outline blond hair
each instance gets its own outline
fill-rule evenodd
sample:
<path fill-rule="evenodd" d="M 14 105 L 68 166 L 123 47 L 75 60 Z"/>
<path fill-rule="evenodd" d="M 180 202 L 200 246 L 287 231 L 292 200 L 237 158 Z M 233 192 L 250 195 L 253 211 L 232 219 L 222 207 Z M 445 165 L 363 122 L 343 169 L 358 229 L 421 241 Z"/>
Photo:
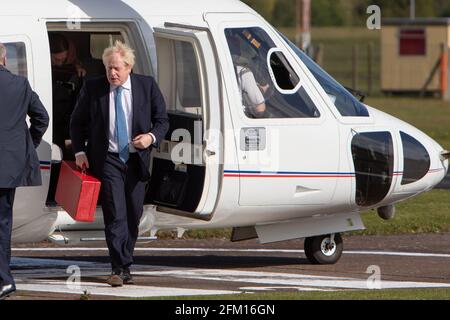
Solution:
<path fill-rule="evenodd" d="M 3 62 L 3 60 L 6 56 L 7 51 L 5 45 L 4 46 L 1 42 L 0 44 L 0 64 L 4 63 Z"/>
<path fill-rule="evenodd" d="M 122 42 L 117 40 L 118 41 L 115 41 L 114 45 L 109 47 L 104 50 L 102 58 L 103 60 L 104 65 L 106 66 L 108 62 L 111 55 L 115 53 L 119 53 L 121 56 L 125 64 L 133 68 L 135 63 L 135 57 L 134 50 L 132 49 L 127 45 Z"/>

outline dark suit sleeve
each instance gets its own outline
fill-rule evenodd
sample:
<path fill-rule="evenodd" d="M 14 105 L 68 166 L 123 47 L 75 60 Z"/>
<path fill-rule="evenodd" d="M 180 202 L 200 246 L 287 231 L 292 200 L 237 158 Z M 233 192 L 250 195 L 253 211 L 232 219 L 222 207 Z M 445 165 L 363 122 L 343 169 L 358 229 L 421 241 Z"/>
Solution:
<path fill-rule="evenodd" d="M 155 80 L 151 77 L 152 83 L 152 87 L 151 85 L 152 90 L 151 95 L 152 117 L 151 121 L 153 126 L 151 132 L 155 136 L 156 140 L 156 148 L 164 138 L 169 128 L 169 121 L 168 116 L 166 110 L 166 106 L 165 101 L 161 92 Z"/>
<path fill-rule="evenodd" d="M 73 112 L 71 116 L 70 127 L 70 137 L 71 137 L 74 154 L 81 152 L 86 152 L 85 142 L 87 138 L 87 133 L 89 122 L 90 110 L 89 112 L 90 100 L 89 92 L 85 81 L 85 83 L 81 90 L 75 107 Z"/>
<path fill-rule="evenodd" d="M 29 129 L 33 142 L 35 148 L 37 148 L 41 142 L 42 138 L 48 127 L 49 123 L 49 116 L 45 108 L 40 100 L 38 95 L 32 90 L 28 81 L 26 81 L 26 87 L 27 95 L 30 95 L 30 101 L 27 113 L 30 119 L 30 123 L 31 125 Z"/>

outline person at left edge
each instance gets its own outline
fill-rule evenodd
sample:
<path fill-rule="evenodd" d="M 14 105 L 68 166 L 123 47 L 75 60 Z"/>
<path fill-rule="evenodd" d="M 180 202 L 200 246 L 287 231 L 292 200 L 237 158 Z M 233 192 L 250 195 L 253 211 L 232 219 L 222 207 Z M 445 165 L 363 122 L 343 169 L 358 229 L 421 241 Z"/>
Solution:
<path fill-rule="evenodd" d="M 112 286 L 120 286 L 133 283 L 130 270 L 133 260 L 133 254 L 138 234 L 139 223 L 142 216 L 145 196 L 145 187 L 150 177 L 149 170 L 151 149 L 163 140 L 169 128 L 168 116 L 163 96 L 155 80 L 151 77 L 132 73 L 135 59 L 133 50 L 118 40 L 114 45 L 106 49 L 103 54 L 103 60 L 106 70 L 106 76 L 86 81 L 81 91 L 71 119 L 70 131 L 73 149 L 78 167 L 86 166 L 101 182 L 100 196 L 105 226 L 105 235 L 110 257 L 112 272 L 106 283 Z"/>
<path fill-rule="evenodd" d="M 11 248 L 11 239 L 13 220 L 13 207 L 16 188 L 24 186 L 37 186 L 42 185 L 39 159 L 36 151 L 49 124 L 49 117 L 37 94 L 31 89 L 28 79 L 13 74 L 6 68 L 7 62 L 6 46 L 0 43 L 0 169 L 0 299 L 4 299 L 16 290 L 15 282 L 10 270 Z M 30 119 L 31 126 L 29 128 L 26 121 L 27 114 Z"/>

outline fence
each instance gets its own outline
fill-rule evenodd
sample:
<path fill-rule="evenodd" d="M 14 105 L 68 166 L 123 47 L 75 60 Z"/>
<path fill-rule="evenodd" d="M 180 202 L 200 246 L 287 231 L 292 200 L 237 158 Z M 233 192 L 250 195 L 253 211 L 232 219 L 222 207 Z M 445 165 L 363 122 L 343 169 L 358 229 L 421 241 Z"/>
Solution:
<path fill-rule="evenodd" d="M 359 43 L 337 42 L 319 43 L 315 44 L 314 57 L 317 62 L 332 76 L 339 82 L 346 87 L 360 91 L 370 96 L 381 94 L 380 83 L 380 69 L 381 65 L 380 46 L 378 42 Z"/>
<path fill-rule="evenodd" d="M 441 44 L 429 44 L 424 55 L 410 56 L 400 56 L 397 45 L 386 46 L 381 48 L 379 42 L 356 43 L 346 42 L 328 42 L 315 44 L 314 57 L 319 64 L 338 81 L 346 87 L 360 91 L 369 96 L 378 96 L 384 93 L 414 93 L 422 96 L 430 94 L 450 99 L 450 77 L 449 50 Z"/>

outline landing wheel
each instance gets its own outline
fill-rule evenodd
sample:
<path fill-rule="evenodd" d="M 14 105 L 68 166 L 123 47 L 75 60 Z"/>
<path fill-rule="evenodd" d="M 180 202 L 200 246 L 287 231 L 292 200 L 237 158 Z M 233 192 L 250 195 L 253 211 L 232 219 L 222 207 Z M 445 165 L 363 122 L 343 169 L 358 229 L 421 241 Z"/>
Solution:
<path fill-rule="evenodd" d="M 335 264 L 340 258 L 342 254 L 343 250 L 343 243 L 341 235 L 337 233 L 333 235 L 325 235 L 307 238 L 305 240 L 304 247 L 306 256 L 309 261 L 313 264 Z"/>

